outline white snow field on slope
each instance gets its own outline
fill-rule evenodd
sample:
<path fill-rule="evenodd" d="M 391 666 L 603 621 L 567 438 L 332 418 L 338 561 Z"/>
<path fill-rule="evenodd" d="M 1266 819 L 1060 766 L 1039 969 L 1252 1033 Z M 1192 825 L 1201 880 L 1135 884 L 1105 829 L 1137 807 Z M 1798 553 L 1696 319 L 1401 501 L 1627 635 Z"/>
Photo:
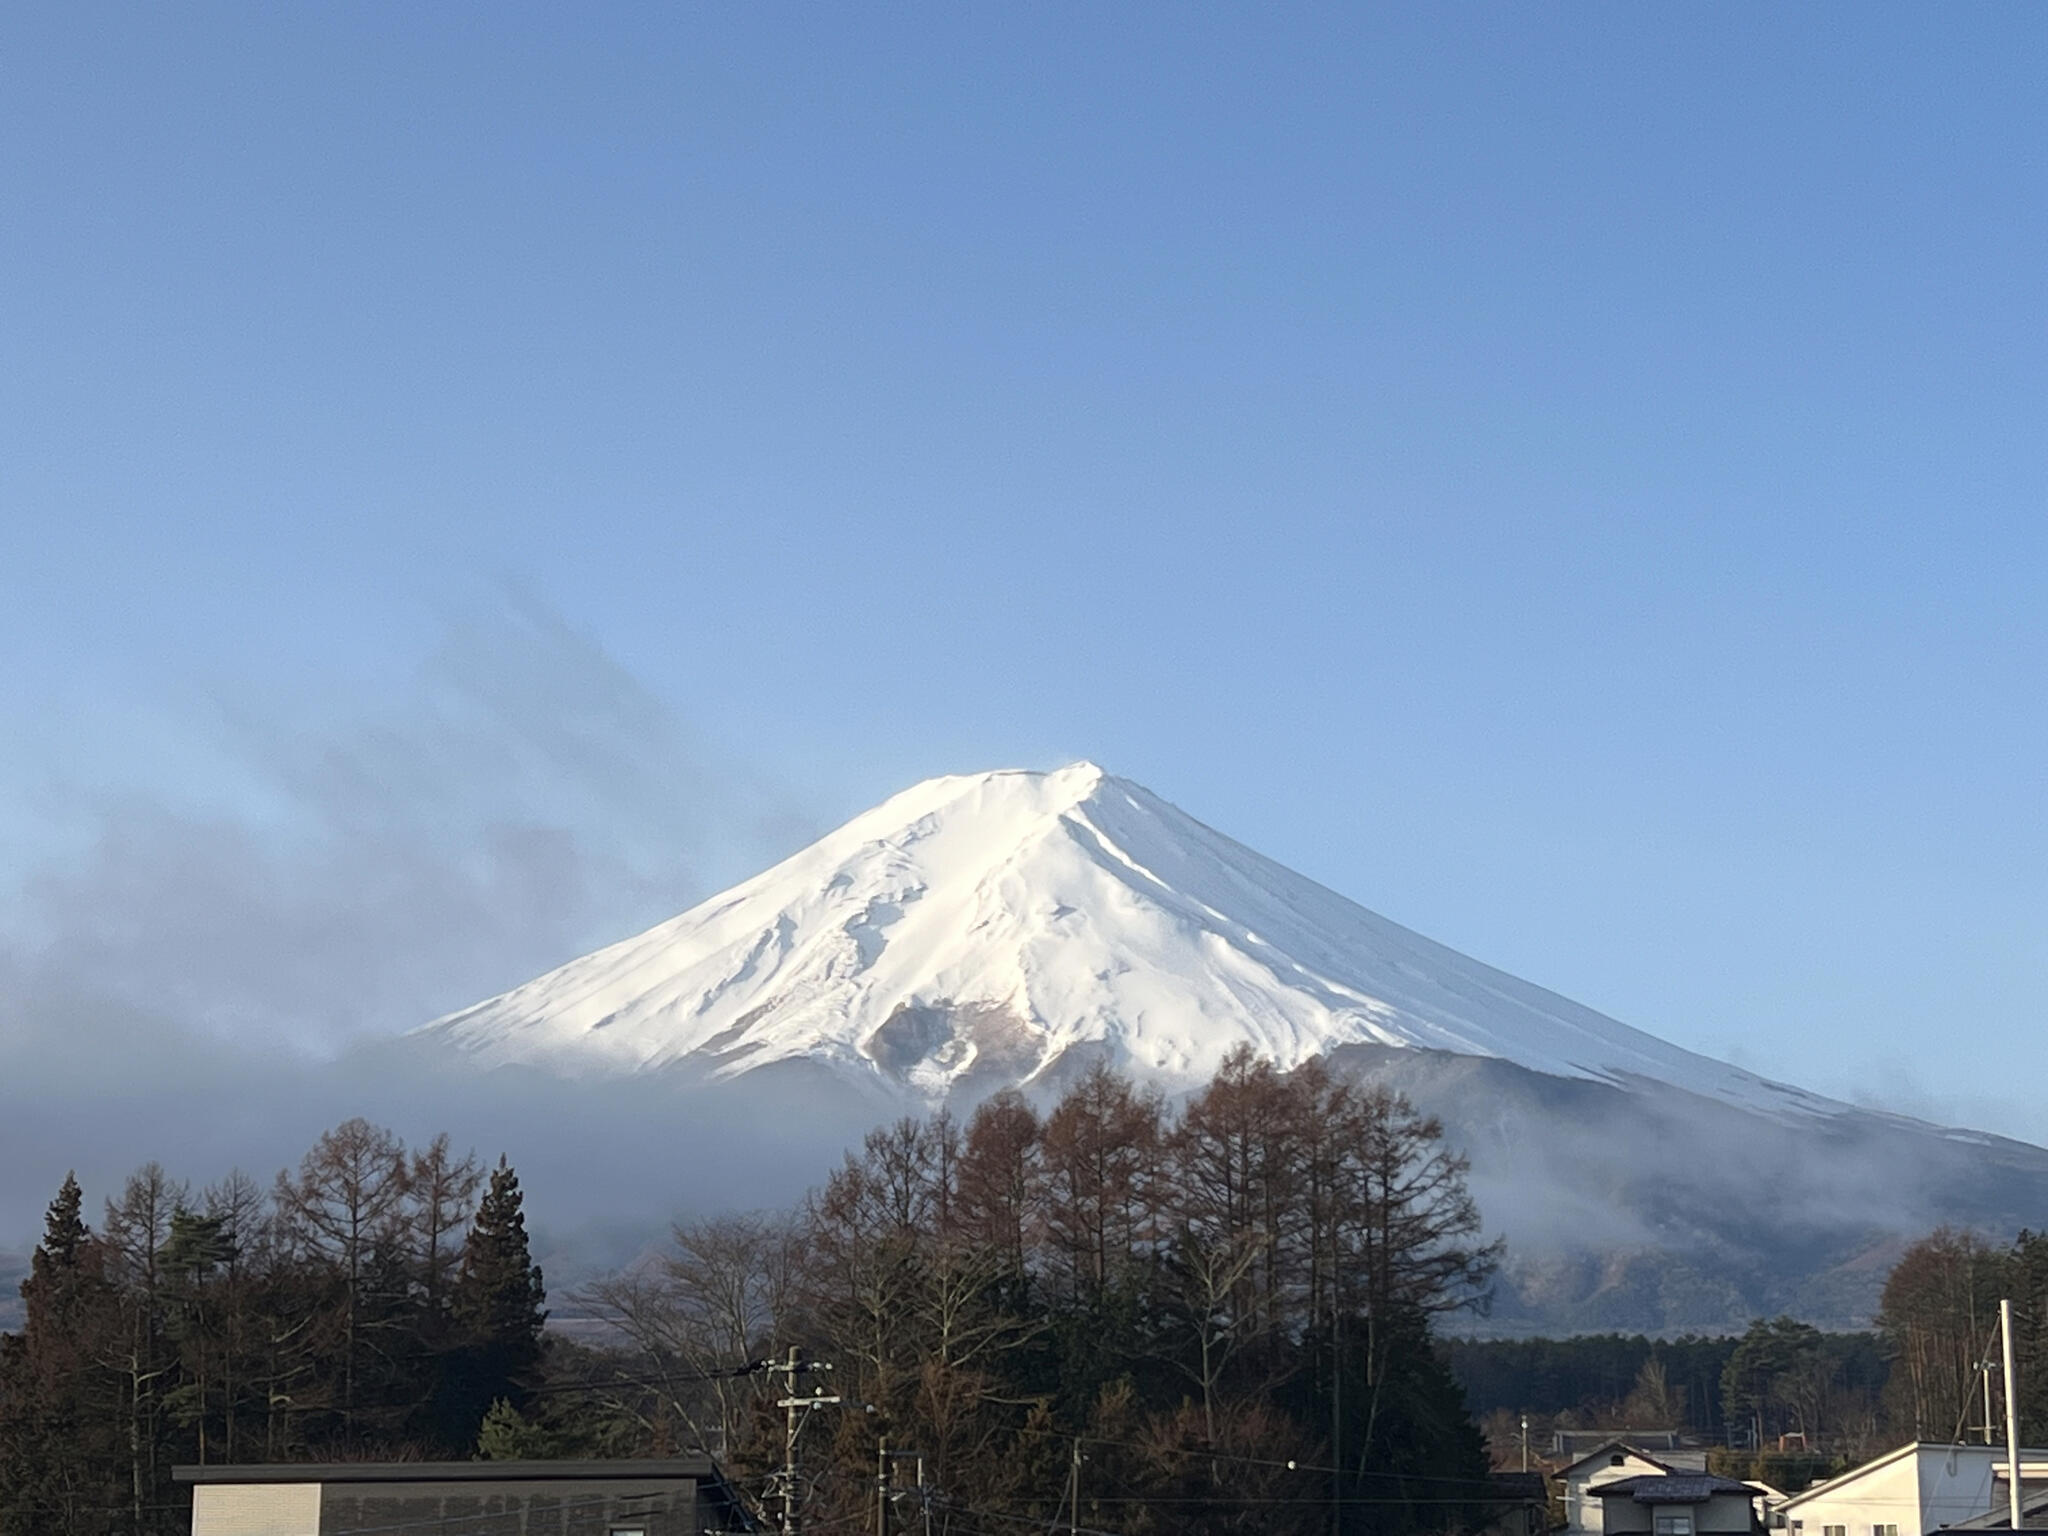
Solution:
<path fill-rule="evenodd" d="M 1287 1069 L 1346 1043 L 1423 1048 L 1503 1059 L 1543 1073 L 1624 1083 L 1636 1076 L 1767 1114 L 1831 1114 L 1847 1107 L 1686 1051 L 1427 940 L 1226 838 L 1139 786 L 1084 762 L 1051 772 L 1006 771 L 931 779 L 892 798 L 776 866 L 666 922 L 419 1030 L 487 1066 L 525 1064 L 572 1076 L 634 1074 L 681 1064 L 716 1079 L 805 1058 L 927 1101 L 1043 1079 L 1072 1047 L 1104 1052 L 1114 1065 L 1172 1092 L 1200 1084 L 1240 1041 Z"/>

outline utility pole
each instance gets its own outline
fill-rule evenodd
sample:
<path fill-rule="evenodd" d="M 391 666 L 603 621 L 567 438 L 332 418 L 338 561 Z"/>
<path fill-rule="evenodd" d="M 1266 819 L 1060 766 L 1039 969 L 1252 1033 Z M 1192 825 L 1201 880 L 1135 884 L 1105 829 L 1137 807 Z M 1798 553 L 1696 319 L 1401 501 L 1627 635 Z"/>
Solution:
<path fill-rule="evenodd" d="M 1521 1453 L 1521 1471 L 1526 1474 L 1529 1468 L 1528 1415 L 1525 1413 L 1520 1416 Z"/>
<path fill-rule="evenodd" d="M 892 1448 L 885 1435 L 881 1441 L 881 1465 L 880 1476 L 885 1504 L 893 1504 L 897 1496 L 892 1469 L 895 1462 L 907 1459 L 915 1463 L 915 1488 L 919 1503 L 923 1536 L 932 1536 L 932 1493 L 927 1483 L 926 1468 L 926 1454 L 921 1450 L 910 1448 Z M 883 1515 L 882 1520 L 885 1536 L 887 1516 Z"/>
<path fill-rule="evenodd" d="M 1344 1459 L 1341 1420 L 1343 1368 L 1341 1337 L 1341 1311 L 1338 1305 L 1333 1276 L 1331 1311 L 1331 1417 L 1330 1520 L 1331 1536 L 1340 1536 L 1342 1528 L 1342 1488 L 1340 1468 Z"/>
<path fill-rule="evenodd" d="M 2006 1443 L 2007 1447 L 2010 1527 L 2016 1534 L 2022 1528 L 2023 1498 L 2017 1424 L 2017 1384 L 2015 1380 L 2015 1352 L 2013 1334 L 2013 1309 L 2010 1299 L 2001 1299 L 2000 1308 Z"/>
<path fill-rule="evenodd" d="M 879 1439 L 877 1497 L 875 1517 L 875 1536 L 889 1536 L 889 1510 L 892 1480 L 892 1464 L 888 1437 L 885 1432 Z"/>
<path fill-rule="evenodd" d="M 1082 1456 L 1082 1441 L 1077 1437 L 1073 1442 L 1071 1455 L 1069 1536 L 1077 1536 Z"/>
<path fill-rule="evenodd" d="M 822 1372 L 831 1370 L 829 1362 L 803 1362 L 799 1347 L 791 1346 L 784 1364 L 768 1366 L 769 1371 L 784 1376 L 784 1396 L 777 1402 L 786 1412 L 785 1460 L 781 1476 L 781 1494 L 782 1502 L 780 1528 L 782 1536 L 801 1536 L 800 1433 L 810 1411 L 815 1407 L 840 1404 L 840 1397 L 823 1395 L 815 1389 L 811 1396 L 799 1396 L 797 1389 L 798 1377 L 805 1372 Z"/>

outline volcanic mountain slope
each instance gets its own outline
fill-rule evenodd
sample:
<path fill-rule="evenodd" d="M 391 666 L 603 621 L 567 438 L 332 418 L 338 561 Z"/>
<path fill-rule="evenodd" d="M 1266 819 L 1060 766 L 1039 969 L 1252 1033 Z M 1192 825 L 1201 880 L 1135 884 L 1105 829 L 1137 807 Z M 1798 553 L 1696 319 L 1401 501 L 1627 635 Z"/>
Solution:
<path fill-rule="evenodd" d="M 685 1121 L 725 1113 L 722 1153 L 759 1162 L 801 1133 L 878 1121 L 906 1106 L 967 1105 L 1003 1086 L 1048 1093 L 1098 1059 L 1174 1094 L 1200 1085 L 1241 1042 L 1288 1069 L 1314 1056 L 1403 1090 L 1470 1157 L 1473 1192 L 1513 1256 L 1497 1314 L 1504 1328 L 1722 1328 L 1785 1309 L 1837 1327 L 1866 1324 L 1899 1241 L 1948 1220 L 2003 1234 L 2048 1212 L 2048 1151 L 1852 1107 L 1698 1056 L 1436 944 L 1254 853 L 1136 785 L 1082 762 L 1051 773 L 1003 772 L 928 780 L 861 816 L 775 867 L 663 924 L 417 1031 L 407 1046 L 473 1082 L 477 1067 L 506 1068 L 548 1098 L 547 1125 L 651 1124 L 666 1103 Z"/>
<path fill-rule="evenodd" d="M 1416 1047 L 1506 1060 L 1542 1073 L 1612 1082 L 1648 1078 L 1765 1113 L 1826 1114 L 1842 1106 L 1679 1049 L 1404 929 L 1212 830 L 1141 787 L 1082 762 L 1051 773 L 1005 772 L 933 779 L 896 796 L 768 871 L 659 926 L 426 1027 L 485 1064 L 526 1063 L 573 1075 L 635 1073 L 679 1065 L 718 1079 L 801 1058 L 932 1101 L 1057 1077 L 1068 1058 L 1106 1053 L 1112 1064 L 1173 1091 L 1202 1082 L 1240 1041 L 1287 1068 L 1344 1044 Z"/>

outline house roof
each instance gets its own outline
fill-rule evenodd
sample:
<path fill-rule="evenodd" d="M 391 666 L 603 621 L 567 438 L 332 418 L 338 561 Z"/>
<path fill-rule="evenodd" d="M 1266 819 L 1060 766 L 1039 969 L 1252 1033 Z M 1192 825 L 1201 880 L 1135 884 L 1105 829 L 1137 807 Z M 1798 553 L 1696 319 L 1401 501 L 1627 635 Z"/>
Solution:
<path fill-rule="evenodd" d="M 1568 1457 L 1577 1457 L 1581 1447 L 1592 1448 L 1605 1441 L 1622 1441 L 1632 1446 L 1675 1448 L 1686 1438 L 1684 1431 L 1676 1428 L 1656 1428 L 1625 1426 L 1594 1429 L 1554 1430 L 1553 1447 L 1556 1454 Z"/>
<path fill-rule="evenodd" d="M 609 1460 L 325 1463 L 177 1466 L 172 1470 L 175 1482 L 197 1484 L 500 1482 L 508 1481 L 711 1480 L 721 1476 L 708 1456 L 652 1460 Z"/>
<path fill-rule="evenodd" d="M 1701 1503 L 1716 1495 L 1735 1494 L 1748 1498 L 1756 1496 L 1748 1484 L 1711 1474 L 1678 1474 L 1636 1475 L 1595 1487 L 1590 1491 L 1602 1499 L 1628 1497 L 1641 1504 L 1682 1504 Z"/>
<path fill-rule="evenodd" d="M 1813 1485 L 1788 1499 L 1783 1508 L 1788 1511 L 1826 1492 L 1917 1452 L 1923 1443 L 1915 1441 L 1905 1445 Z"/>
<path fill-rule="evenodd" d="M 1617 1451 L 1633 1456 L 1663 1470 L 1669 1470 L 1668 1464 L 1654 1455 L 1619 1438 L 1609 1441 L 1565 1466 L 1558 1475 L 1565 1478 L 1589 1463 L 1606 1458 Z"/>
<path fill-rule="evenodd" d="M 1849 1483 L 1902 1459 L 1922 1453 L 1941 1453 L 1968 1452 L 1974 1455 L 1991 1455 L 2002 1460 L 2005 1455 L 2003 1447 L 1942 1442 L 1924 1442 L 1914 1441 L 1823 1481 L 1786 1500 L 1781 1509 L 1788 1513 L 1813 1500 L 1832 1496 Z M 2021 1453 L 2023 1481 L 2027 1458 L 2048 1455 L 2040 1450 L 2022 1448 Z"/>
<path fill-rule="evenodd" d="M 1972 1531 L 2011 1529 L 2009 1504 L 2001 1498 L 1992 1510 L 1986 1514 L 1946 1525 L 1944 1529 Z M 2048 1491 L 2025 1491 L 2024 1481 L 2020 1529 L 2048 1528 Z"/>

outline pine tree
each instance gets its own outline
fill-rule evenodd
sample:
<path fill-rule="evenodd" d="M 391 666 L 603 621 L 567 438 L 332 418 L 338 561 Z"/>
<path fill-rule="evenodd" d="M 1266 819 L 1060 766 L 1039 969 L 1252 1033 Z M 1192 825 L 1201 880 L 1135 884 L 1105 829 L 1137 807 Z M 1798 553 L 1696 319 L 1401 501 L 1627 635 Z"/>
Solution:
<path fill-rule="evenodd" d="M 454 1289 L 454 1317 L 461 1343 L 444 1389 L 439 1429 L 451 1439 L 473 1443 L 488 1406 L 500 1398 L 520 1412 L 526 1408 L 542 1355 L 542 1331 L 547 1314 L 541 1268 L 532 1262 L 518 1178 L 503 1156 L 493 1172 L 465 1242 Z"/>
<path fill-rule="evenodd" d="M 1347 1532 L 1384 1536 L 1478 1525 L 1484 1517 L 1488 1466 L 1484 1441 L 1466 1406 L 1464 1392 L 1445 1364 L 1432 1339 L 1427 1314 L 1414 1304 L 1397 1303 L 1391 1314 L 1378 1320 L 1378 1336 L 1388 1345 L 1379 1359 L 1371 1358 L 1364 1327 L 1351 1330 L 1358 1343 L 1346 1365 L 1350 1398 L 1362 1406 L 1346 1429 L 1340 1464 L 1349 1471 L 1341 1526 Z"/>
<path fill-rule="evenodd" d="M 113 1384 L 100 1362 L 121 1336 L 115 1294 L 103 1275 L 103 1252 L 82 1219 L 82 1193 L 74 1176 L 68 1175 L 47 1211 L 45 1237 L 33 1253 L 30 1277 L 20 1286 L 27 1316 L 22 1334 L 0 1337 L 0 1532 L 8 1536 L 98 1536 L 111 1528 L 115 1511 L 126 1501 L 120 1473 L 127 1462 L 114 1428 L 118 1415 Z"/>
<path fill-rule="evenodd" d="M 179 1357 L 181 1381 L 164 1395 L 165 1411 L 172 1421 L 189 1432 L 200 1464 L 219 1459 L 211 1431 L 215 1398 L 223 1399 L 222 1419 L 228 1412 L 218 1381 L 223 1350 L 216 1298 L 221 1272 L 234 1256 L 233 1243 L 222 1217 L 179 1208 L 171 1218 L 169 1235 L 161 1254 L 166 1300 L 166 1329 Z"/>

